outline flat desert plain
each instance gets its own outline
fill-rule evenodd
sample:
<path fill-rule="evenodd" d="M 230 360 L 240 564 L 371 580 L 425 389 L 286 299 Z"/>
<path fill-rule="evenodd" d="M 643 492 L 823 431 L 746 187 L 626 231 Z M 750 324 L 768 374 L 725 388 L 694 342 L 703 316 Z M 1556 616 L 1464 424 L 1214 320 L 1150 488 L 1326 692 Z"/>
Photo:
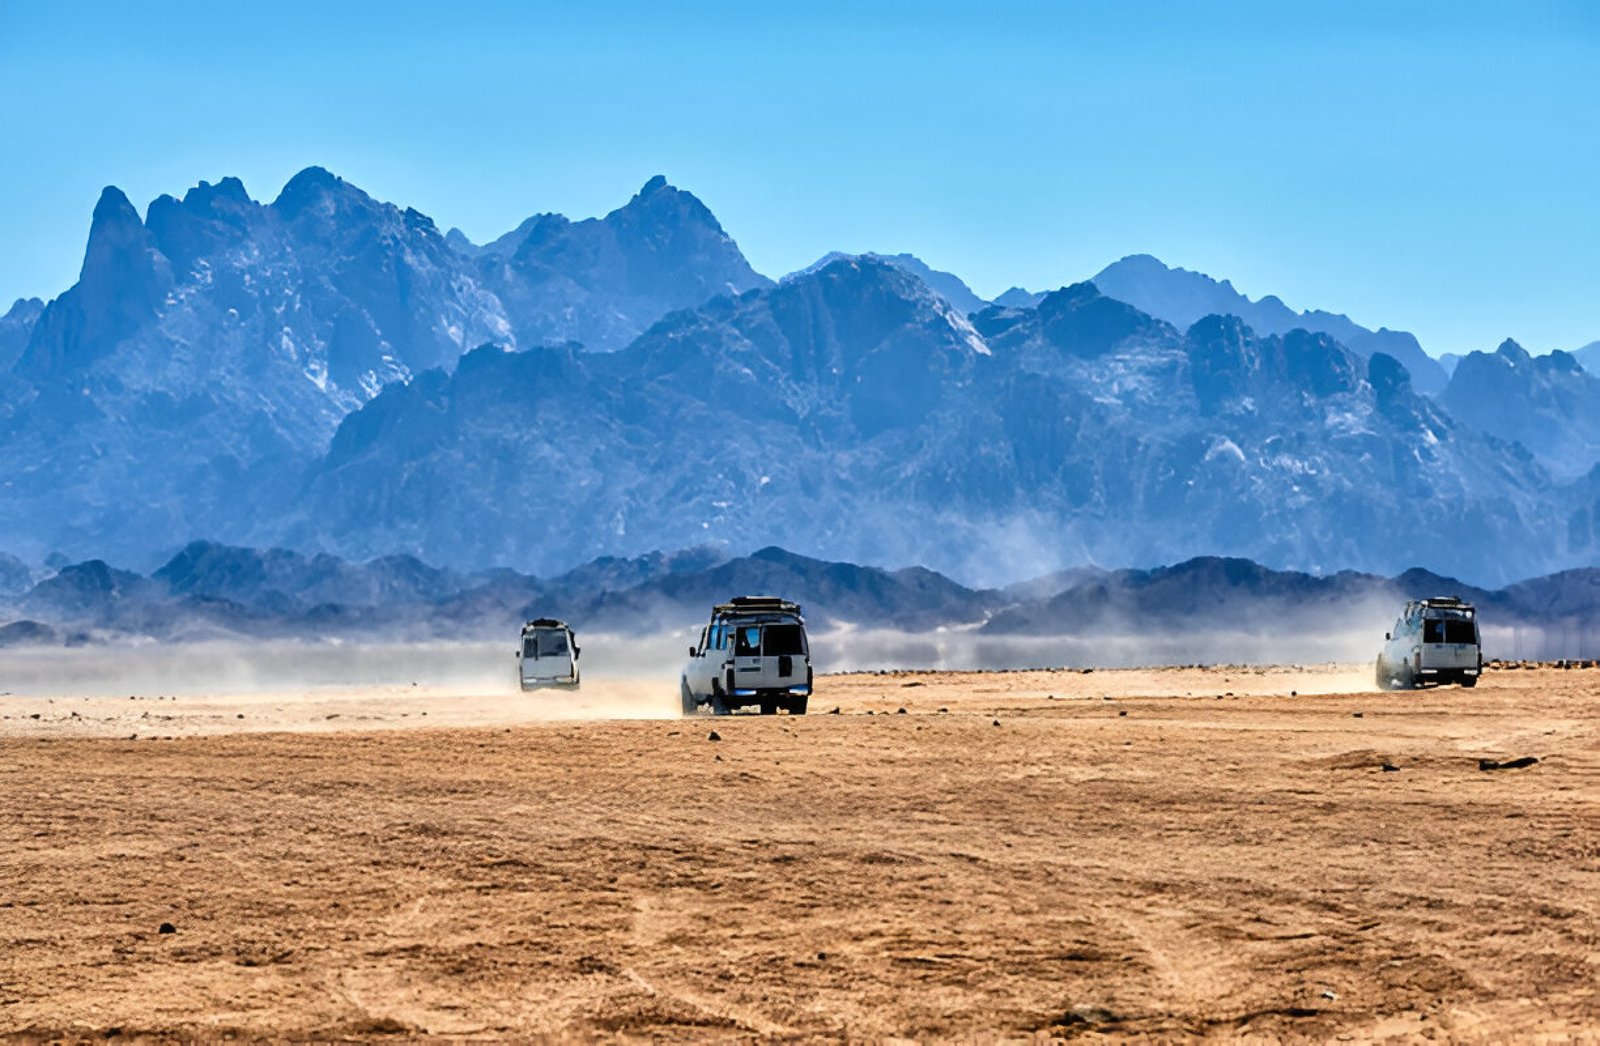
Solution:
<path fill-rule="evenodd" d="M 283 693 L 0 696 L 0 1034 L 24 1040 L 480 1038 L 835 1039 L 1224 1038 L 1563 1042 L 1600 1037 L 1600 670 L 1491 671 L 1478 688 L 1376 694 L 1366 667 L 852 674 L 821 678 L 809 717 L 675 718 L 672 682 L 588 680 L 581 694 L 472 692 L 413 685 Z M 1528 756 L 1521 768 L 1479 768 Z"/>

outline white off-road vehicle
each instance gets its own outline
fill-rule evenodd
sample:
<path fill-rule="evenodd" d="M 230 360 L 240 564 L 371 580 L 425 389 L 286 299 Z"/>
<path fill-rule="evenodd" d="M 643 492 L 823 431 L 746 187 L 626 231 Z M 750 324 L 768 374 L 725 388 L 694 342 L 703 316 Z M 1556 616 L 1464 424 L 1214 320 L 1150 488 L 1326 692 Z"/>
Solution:
<path fill-rule="evenodd" d="M 541 618 L 525 622 L 521 632 L 521 642 L 517 654 L 521 687 L 524 691 L 551 686 L 575 688 L 581 683 L 578 662 L 580 651 L 571 628 L 564 621 L 548 618 Z"/>
<path fill-rule="evenodd" d="M 1410 601 L 1390 632 L 1376 662 L 1376 683 L 1382 689 L 1411 689 L 1429 683 L 1458 683 L 1469 688 L 1476 685 L 1483 668 L 1476 607 L 1455 597 L 1435 597 Z"/>
<path fill-rule="evenodd" d="M 724 715 L 743 707 L 756 706 L 764 716 L 784 710 L 793 715 L 804 715 L 814 682 L 807 636 L 800 606 L 776 597 L 744 596 L 716 606 L 696 645 L 691 646 L 681 679 L 682 713 L 690 716 L 703 706 L 709 706 L 713 714 Z"/>

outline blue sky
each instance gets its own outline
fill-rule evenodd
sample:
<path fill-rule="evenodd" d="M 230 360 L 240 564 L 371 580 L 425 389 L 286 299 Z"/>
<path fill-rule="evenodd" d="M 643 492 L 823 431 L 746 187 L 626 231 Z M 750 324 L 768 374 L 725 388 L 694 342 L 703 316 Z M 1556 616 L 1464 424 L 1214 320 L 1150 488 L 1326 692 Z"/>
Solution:
<path fill-rule="evenodd" d="M 381 198 L 412 206 L 482 242 L 541 210 L 588 217 L 617 207 L 655 172 L 704 199 L 761 272 L 779 276 L 831 250 L 911 252 L 993 296 L 1014 283 L 1041 290 L 1082 279 L 1124 254 L 1144 252 L 1233 281 L 1240 290 L 1415 332 L 1432 353 L 1489 348 L 1511 335 L 1534 351 L 1575 347 L 1600 338 L 1600 3 L 1276 3 L 336 4 L 107 4 L 0 0 L 0 298 L 58 295 L 77 277 L 91 207 L 104 184 L 120 185 L 142 209 L 154 196 L 234 173 L 257 198 L 271 199 L 295 170 L 319 163 Z"/>

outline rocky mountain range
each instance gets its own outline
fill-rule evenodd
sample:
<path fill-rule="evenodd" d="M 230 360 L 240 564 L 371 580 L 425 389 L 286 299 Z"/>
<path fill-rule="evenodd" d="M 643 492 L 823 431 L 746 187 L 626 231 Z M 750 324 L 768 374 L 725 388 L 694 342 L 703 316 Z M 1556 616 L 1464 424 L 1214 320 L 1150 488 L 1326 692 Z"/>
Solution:
<path fill-rule="evenodd" d="M 1535 358 L 1509 338 L 1494 353 L 1472 352 L 1459 360 L 1441 402 L 1463 423 L 1528 448 L 1556 477 L 1575 478 L 1591 470 L 1600 459 L 1600 378 L 1584 368 L 1573 355 L 1559 350 Z"/>
<path fill-rule="evenodd" d="M 1236 318 L 1208 317 L 1184 332 L 1082 284 L 1048 294 L 1034 310 L 990 308 L 965 318 L 899 267 L 860 257 L 838 260 L 806 276 L 668 317 L 626 349 L 598 356 L 567 348 L 470 352 L 456 369 L 392 387 L 346 419 L 307 485 L 308 528 L 287 532 L 290 545 L 315 548 L 323 531 L 340 535 L 336 550 L 366 557 L 401 547 L 452 564 L 516 561 L 540 567 L 579 560 L 594 538 L 570 519 L 605 528 L 608 545 L 626 553 L 710 541 L 735 550 L 768 541 L 865 562 L 915 562 L 991 583 L 1077 562 L 1163 562 L 1221 552 L 1314 569 L 1401 569 L 1412 563 L 1506 580 L 1585 561 L 1595 548 L 1585 489 L 1563 489 L 1526 449 L 1466 426 L 1411 387 L 1405 368 L 1383 353 L 1364 360 L 1324 334 L 1257 335 Z"/>
<path fill-rule="evenodd" d="M 1328 334 L 1359 355 L 1369 357 L 1380 351 L 1400 361 L 1409 371 L 1416 390 L 1433 396 L 1443 391 L 1448 376 L 1438 362 L 1424 352 L 1413 334 L 1381 328 L 1374 332 L 1341 315 L 1318 310 L 1296 312 L 1273 294 L 1254 301 L 1236 291 L 1228 280 L 1217 281 L 1204 274 L 1167 266 L 1150 255 L 1132 255 L 1113 263 L 1091 278 L 1103 294 L 1130 304 L 1183 330 L 1207 315 L 1235 315 L 1260 334 L 1283 334 L 1296 329 Z"/>
<path fill-rule="evenodd" d="M 777 543 L 829 560 L 923 564 L 978 584 L 999 584 L 1078 564 L 1157 564 L 1207 554 L 1249 557 L 1277 568 L 1394 572 L 1416 564 L 1494 584 L 1592 562 L 1599 544 L 1600 478 L 1593 465 L 1592 376 L 1549 356 L 1498 377 L 1488 353 L 1469 356 L 1435 398 L 1420 393 L 1434 365 L 1407 336 L 1236 294 L 1229 285 L 1135 256 L 1082 283 L 1039 295 L 1015 288 L 988 306 L 957 278 L 906 255 L 836 256 L 776 284 L 756 273 L 702 202 L 657 177 L 606 217 L 577 221 L 546 213 L 481 247 L 413 210 L 378 201 L 327 171 L 309 167 L 263 204 L 233 178 L 153 201 L 143 219 L 121 192 L 108 188 L 95 208 L 80 281 L 51 302 L 19 301 L 0 323 L 0 532 L 30 571 L 53 553 L 150 566 L 196 537 L 361 560 L 404 555 L 464 574 L 496 566 L 547 576 L 595 557 L 708 545 L 731 552 Z"/>
<path fill-rule="evenodd" d="M 1571 353 L 1587 371 L 1593 374 L 1600 375 L 1600 341 L 1589 343 Z"/>

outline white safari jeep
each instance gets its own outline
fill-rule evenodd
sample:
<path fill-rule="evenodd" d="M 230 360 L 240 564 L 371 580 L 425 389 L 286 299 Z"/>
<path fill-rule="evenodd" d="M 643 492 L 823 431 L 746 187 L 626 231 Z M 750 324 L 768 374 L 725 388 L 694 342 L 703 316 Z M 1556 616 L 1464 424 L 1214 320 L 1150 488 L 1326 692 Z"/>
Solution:
<path fill-rule="evenodd" d="M 1475 607 L 1453 596 L 1409 601 L 1392 631 L 1385 636 L 1386 642 L 1376 661 L 1376 683 L 1382 689 L 1411 689 L 1427 683 L 1456 683 L 1468 687 L 1475 686 L 1481 673 L 1482 661 L 1479 633 Z"/>
<path fill-rule="evenodd" d="M 581 681 L 577 662 L 580 651 L 571 628 L 563 621 L 547 618 L 530 620 L 522 627 L 520 648 L 517 653 L 521 688 L 525 690 L 551 686 L 576 688 Z"/>
<path fill-rule="evenodd" d="M 740 707 L 757 706 L 764 716 L 782 709 L 793 715 L 804 715 L 814 680 L 801 608 L 793 602 L 775 597 L 744 596 L 716 606 L 696 645 L 692 646 L 681 679 L 682 713 L 689 716 L 708 704 L 713 714 L 725 715 Z"/>

